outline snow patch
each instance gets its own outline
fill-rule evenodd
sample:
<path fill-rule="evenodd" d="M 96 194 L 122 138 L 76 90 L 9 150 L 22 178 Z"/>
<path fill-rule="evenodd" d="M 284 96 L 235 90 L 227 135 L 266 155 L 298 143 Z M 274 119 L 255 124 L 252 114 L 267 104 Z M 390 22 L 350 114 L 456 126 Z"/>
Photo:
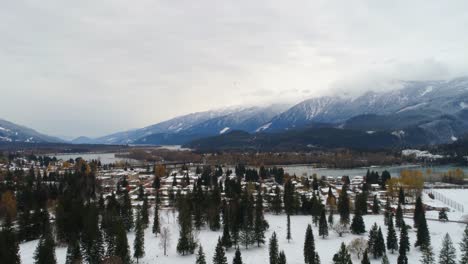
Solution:
<path fill-rule="evenodd" d="M 367 134 L 374 134 L 376 132 L 374 131 L 366 131 Z"/>
<path fill-rule="evenodd" d="M 463 109 L 464 109 L 468 108 L 468 104 L 464 102 L 460 102 L 459 106 Z"/>
<path fill-rule="evenodd" d="M 271 126 L 272 123 L 270 123 L 272 122 L 268 123 L 258 128 L 255 132 L 259 132 L 263 131 L 267 129 Z"/>
<path fill-rule="evenodd" d="M 426 103 L 421 103 L 414 105 L 405 107 L 401 109 L 398 111 L 396 112 L 399 113 L 406 111 L 415 109 L 419 107 L 428 104 Z"/>
<path fill-rule="evenodd" d="M 12 139 L 8 137 L 4 137 L 0 136 L 0 141 L 11 142 L 12 142 Z"/>
<path fill-rule="evenodd" d="M 430 153 L 429 151 L 423 151 L 415 149 L 406 149 L 402 151 L 402 155 L 405 156 L 414 156 L 419 159 L 431 159 L 435 160 L 436 159 L 440 159 L 444 157 L 445 156 Z"/>
<path fill-rule="evenodd" d="M 431 86 L 427 86 L 425 90 L 421 93 L 421 96 L 423 96 L 433 91 L 433 86 L 429 85 Z"/>
<path fill-rule="evenodd" d="M 452 141 L 456 141 L 459 139 L 457 137 L 453 136 L 451 138 Z"/>
<path fill-rule="evenodd" d="M 219 134 L 223 134 L 229 130 L 231 128 L 228 127 L 226 127 L 222 129 L 219 133 Z"/>
<path fill-rule="evenodd" d="M 399 138 L 403 137 L 405 134 L 406 133 L 402 130 L 398 130 L 400 131 L 393 131 L 391 134 Z"/>

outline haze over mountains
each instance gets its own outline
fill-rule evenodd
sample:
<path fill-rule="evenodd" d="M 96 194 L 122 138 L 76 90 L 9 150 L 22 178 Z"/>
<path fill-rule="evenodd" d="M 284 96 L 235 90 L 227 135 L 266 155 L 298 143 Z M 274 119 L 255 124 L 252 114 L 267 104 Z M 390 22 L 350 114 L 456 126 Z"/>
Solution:
<path fill-rule="evenodd" d="M 321 134 L 324 128 L 341 131 L 329 134 L 342 138 L 346 135 L 357 135 L 365 143 L 367 135 L 375 146 L 379 145 L 377 138 L 385 142 L 385 146 L 395 144 L 416 145 L 450 143 L 468 133 L 468 76 L 447 81 L 402 81 L 400 89 L 382 92 L 369 92 L 357 97 L 331 96 L 308 99 L 293 106 L 278 104 L 264 106 L 234 107 L 190 114 L 178 117 L 139 129 L 120 132 L 98 138 L 79 137 L 71 143 L 132 144 L 165 145 L 178 145 L 196 141 L 199 147 L 204 144 L 202 138 L 215 137 L 220 141 L 232 139 L 231 132 L 239 130 L 247 133 L 237 134 L 246 137 L 266 138 L 263 134 L 282 134 L 281 140 L 285 141 L 293 130 L 300 130 L 302 139 L 296 144 L 317 145 L 322 140 L 332 140 L 332 135 L 328 139 L 326 133 L 321 137 L 307 140 L 305 135 L 312 133 Z M 0 130 L 0 141 L 18 141 L 37 140 L 56 142 L 58 139 L 38 134 L 31 135 L 32 131 L 21 127 L 12 130 L 11 126 L 1 126 L 14 131 L 26 131 L 13 138 L 12 133 L 6 134 L 5 130 Z M 278 139 L 268 138 L 271 142 Z M 319 133 L 317 129 L 323 129 Z M 298 138 L 297 132 L 294 137 Z"/>

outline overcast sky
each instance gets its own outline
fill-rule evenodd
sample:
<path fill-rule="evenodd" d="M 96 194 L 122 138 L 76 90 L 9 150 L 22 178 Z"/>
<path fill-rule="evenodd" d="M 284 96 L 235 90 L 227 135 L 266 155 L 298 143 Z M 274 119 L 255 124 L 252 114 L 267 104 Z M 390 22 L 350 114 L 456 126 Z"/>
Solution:
<path fill-rule="evenodd" d="M 76 1 L 56 0 L 2 1 L 0 12 L 0 118 L 31 127 L 48 134 L 66 136 L 98 136 L 122 130 L 146 126 L 182 114 L 237 104 L 279 101 L 297 101 L 338 91 L 352 93 L 369 89 L 387 89 L 389 80 L 408 80 L 445 79 L 468 74 L 468 1 L 425 1 L 333 1 L 235 0 L 231 1 L 207 0 L 82 0 Z"/>

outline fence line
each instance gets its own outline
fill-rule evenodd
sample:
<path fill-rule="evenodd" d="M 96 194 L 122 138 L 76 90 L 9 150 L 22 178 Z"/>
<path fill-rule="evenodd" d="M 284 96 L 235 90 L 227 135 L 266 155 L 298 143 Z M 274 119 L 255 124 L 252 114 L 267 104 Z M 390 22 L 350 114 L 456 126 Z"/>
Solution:
<path fill-rule="evenodd" d="M 464 213 L 464 206 L 461 204 L 447 197 L 436 191 L 432 190 L 424 189 L 423 191 L 427 194 L 433 194 L 435 199 L 440 201 L 448 206 Z"/>

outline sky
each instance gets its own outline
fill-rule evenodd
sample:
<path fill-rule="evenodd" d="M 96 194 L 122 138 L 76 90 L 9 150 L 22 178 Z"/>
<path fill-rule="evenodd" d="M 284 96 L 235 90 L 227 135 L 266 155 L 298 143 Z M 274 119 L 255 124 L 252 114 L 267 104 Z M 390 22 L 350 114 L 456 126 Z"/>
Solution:
<path fill-rule="evenodd" d="M 445 79 L 468 75 L 468 1 L 413 0 L 379 1 L 285 0 L 140 0 L 136 1 L 122 0 L 8 0 L 1 3 L 0 15 L 0 118 L 31 127 L 41 132 L 62 137 L 100 136 L 119 131 L 147 126 L 183 114 L 236 105 L 278 102 L 294 103 L 308 98 L 326 95 L 358 94 L 368 90 L 392 89 L 395 80 L 422 80 Z"/>

